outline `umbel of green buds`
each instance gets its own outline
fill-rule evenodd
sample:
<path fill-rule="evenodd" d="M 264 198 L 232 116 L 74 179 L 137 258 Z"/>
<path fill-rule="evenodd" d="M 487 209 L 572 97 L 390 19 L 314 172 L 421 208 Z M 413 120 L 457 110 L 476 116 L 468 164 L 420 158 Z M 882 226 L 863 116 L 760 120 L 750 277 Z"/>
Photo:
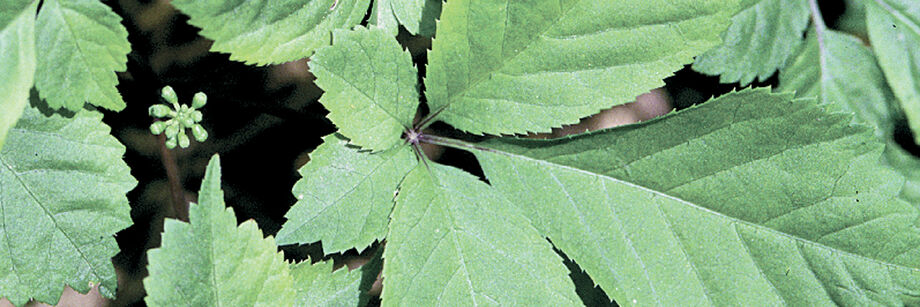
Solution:
<path fill-rule="evenodd" d="M 183 148 L 187 148 L 190 144 L 190 140 L 185 129 L 191 129 L 193 136 L 198 142 L 202 142 L 206 140 L 208 136 L 207 131 L 198 123 L 202 121 L 203 115 L 198 109 L 204 107 L 207 101 L 207 96 L 201 92 L 196 93 L 193 98 L 191 108 L 187 105 L 180 105 L 175 91 L 169 86 L 165 86 L 161 91 L 161 97 L 170 104 L 157 104 L 150 107 L 148 111 L 151 116 L 165 120 L 155 122 L 150 126 L 150 130 L 155 136 L 165 132 L 166 138 L 165 145 L 171 149 L 176 147 L 177 145 Z"/>

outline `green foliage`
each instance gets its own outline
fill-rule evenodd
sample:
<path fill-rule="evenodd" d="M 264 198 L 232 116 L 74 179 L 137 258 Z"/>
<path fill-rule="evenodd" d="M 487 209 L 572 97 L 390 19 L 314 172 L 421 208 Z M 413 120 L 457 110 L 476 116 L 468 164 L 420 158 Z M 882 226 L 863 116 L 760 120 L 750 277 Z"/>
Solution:
<path fill-rule="evenodd" d="M 883 158 L 883 162 L 889 164 L 894 169 L 900 172 L 906 179 L 903 189 L 900 196 L 913 204 L 920 204 L 920 159 L 900 147 L 892 142 L 889 142 L 889 146 L 887 147 Z"/>
<path fill-rule="evenodd" d="M 542 2 L 538 4 L 507 0 L 503 1 L 449 1 L 444 5 L 429 59 L 426 96 L 432 110 L 443 110 L 440 119 L 457 128 L 475 134 L 505 134 L 549 131 L 553 127 L 574 123 L 580 118 L 611 106 L 631 102 L 638 95 L 663 84 L 662 79 L 692 61 L 692 57 L 718 44 L 720 34 L 728 25 L 730 16 L 738 9 L 736 1 L 687 0 L 661 1 L 632 0 L 622 1 L 566 1 L 562 3 Z"/>
<path fill-rule="evenodd" d="M 440 13 L 442 0 L 379 0 L 373 2 L 370 24 L 375 25 L 380 28 L 384 28 L 389 35 L 396 35 L 398 32 L 398 25 L 403 25 L 409 33 L 427 36 L 434 36 L 436 25 L 436 18 Z"/>
<path fill-rule="evenodd" d="M 382 272 L 382 306 L 473 305 L 570 306 L 613 298 L 619 305 L 794 305 L 920 305 L 920 160 L 894 144 L 894 128 L 905 118 L 920 137 L 920 6 L 911 0 L 869 0 L 848 4 L 866 11 L 851 14 L 848 23 L 866 21 L 871 47 L 849 34 L 826 28 L 816 0 L 657 0 L 475 1 L 371 0 L 173 0 L 213 43 L 212 49 L 249 64 L 266 65 L 311 57 L 309 67 L 323 93 L 320 101 L 339 130 L 313 151 L 292 191 L 297 200 L 275 240 L 249 220 L 238 225 L 234 211 L 224 205 L 218 156 L 211 159 L 188 222 L 166 220 L 161 247 L 148 251 L 150 276 L 143 281 L 149 305 L 361 306 L 368 303 L 367 289 Z M 135 184 L 121 158 L 126 149 L 111 136 L 98 111 L 84 109 L 84 102 L 114 110 L 124 109 L 112 71 L 125 69 L 126 31 L 113 11 L 96 0 L 42 1 L 13 0 L 0 3 L 0 69 L 0 90 L 8 95 L 0 104 L 0 174 L 0 295 L 20 306 L 32 298 L 54 304 L 64 284 L 84 292 L 96 283 L 111 298 L 116 282 L 110 259 L 118 250 L 112 235 L 130 224 L 125 195 Z M 694 69 L 745 85 L 780 71 L 778 89 L 743 89 L 646 122 L 550 140 L 497 137 L 474 143 L 438 136 L 426 126 L 439 119 L 465 133 L 495 135 L 546 132 L 612 106 L 622 104 L 655 87 L 695 57 Z M 167 104 L 150 106 L 149 115 L 168 119 L 150 125 L 151 133 L 168 135 L 167 146 L 189 146 L 188 128 L 200 142 L 208 135 L 199 124 L 207 97 L 199 93 L 187 107 L 169 86 L 161 93 Z M 331 262 L 288 264 L 276 245 L 319 243 L 326 255 L 378 247 L 372 261 L 359 270 L 334 269 Z M 419 141 L 473 152 L 487 180 L 426 159 Z M 429 55 L 414 59 L 400 44 L 422 36 L 434 37 Z M 420 102 L 428 102 L 426 118 L 416 119 Z M 25 106 L 34 80 L 33 106 Z M 74 111 L 55 114 L 47 107 Z"/>
<path fill-rule="evenodd" d="M 719 97 L 704 104 L 648 123 L 549 141 L 498 140 L 478 146 L 466 145 L 456 147 L 474 149 L 492 186 L 516 202 L 541 233 L 583 267 L 617 301 L 645 305 L 833 305 L 910 305 L 920 303 L 910 294 L 918 290 L 920 256 L 917 252 L 917 209 L 897 197 L 902 181 L 899 175 L 876 164 L 882 148 L 865 127 L 849 125 L 850 117 L 824 111 L 812 100 L 791 100 L 790 94 L 772 95 L 763 90 L 748 90 Z"/>
<path fill-rule="evenodd" d="M 109 132 L 109 128 L 101 122 L 102 114 L 84 109 L 70 116 L 43 113 L 35 106 L 42 103 L 33 98 L 33 106 L 27 106 L 21 118 L 9 134 L 6 144 L 0 152 L 0 239 L 0 297 L 5 297 L 17 305 L 23 305 L 31 298 L 52 304 L 57 302 L 65 284 L 84 294 L 93 285 L 100 285 L 99 292 L 108 297 L 113 297 L 116 284 L 115 272 L 110 260 L 119 250 L 112 234 L 130 225 L 131 221 L 126 193 L 134 187 L 136 182 L 129 172 L 129 167 L 120 159 L 126 150 Z"/>
<path fill-rule="evenodd" d="M 121 24 L 121 18 L 107 6 L 97 0 L 79 0 L 73 1 L 45 0 L 41 8 L 36 21 L 37 70 L 35 76 L 35 84 L 41 95 L 52 108 L 65 108 L 74 112 L 82 108 L 85 102 L 108 109 L 118 111 L 125 108 L 125 103 L 115 87 L 118 83 L 117 77 L 113 71 L 122 71 L 126 69 L 127 54 L 130 50 L 126 29 Z"/>
<path fill-rule="evenodd" d="M 378 0 L 376 1 L 372 1 L 371 9 L 368 20 L 368 24 L 376 28 L 383 29 L 388 34 L 395 37 L 398 33 L 399 27 L 399 23 L 392 10 L 389 0 Z"/>
<path fill-rule="evenodd" d="M 816 97 L 825 105 L 855 114 L 858 121 L 874 127 L 876 136 L 882 141 L 888 143 L 883 161 L 906 177 L 905 187 L 903 193 L 904 198 L 915 202 L 920 201 L 920 161 L 899 147 L 893 140 L 893 124 L 901 117 L 895 98 L 889 87 L 871 49 L 865 46 L 857 38 L 821 27 L 812 29 L 806 41 L 779 76 L 780 84 L 776 91 L 796 91 L 797 97 Z"/>
<path fill-rule="evenodd" d="M 552 250 L 550 246 L 511 203 L 489 186 L 463 171 L 436 164 L 427 164 L 431 167 L 416 167 L 403 181 L 390 222 L 387 245 L 384 254 L 384 286 L 382 296 L 383 306 L 429 306 L 448 302 L 452 305 L 467 306 L 487 305 L 566 306 L 577 305 L 579 301 L 561 259 Z"/>
<path fill-rule="evenodd" d="M 348 271 L 345 267 L 334 272 L 332 262 L 321 262 L 311 265 L 308 260 L 291 265 L 291 274 L 294 279 L 294 285 L 296 296 L 293 306 L 358 306 L 359 297 L 360 271 Z"/>
<path fill-rule="evenodd" d="M 865 5 L 866 1 L 862 0 L 844 0 L 845 7 L 842 15 L 837 20 L 833 27 L 838 30 L 856 35 L 860 37 L 867 37 L 866 10 Z"/>
<path fill-rule="evenodd" d="M 44 1 L 36 19 L 39 1 L 25 0 L 9 0 L 0 4 L 0 62 L 3 74 L 0 78 L 0 93 L 4 93 L 4 98 L 0 103 L 0 149 L 3 145 L 7 133 L 20 117 L 30 95 L 30 89 L 35 85 L 40 95 L 52 109 L 66 108 L 71 111 L 80 111 L 86 103 L 117 111 L 123 109 L 125 104 L 115 87 L 118 82 L 113 70 L 126 70 L 126 56 L 130 49 L 125 28 L 120 23 L 121 19 L 107 6 L 96 0 L 65 1 L 55 0 Z"/>
<path fill-rule="evenodd" d="M 910 0 L 872 0 L 866 5 L 867 13 L 867 25 L 873 48 L 878 56 L 879 63 L 901 104 L 915 137 L 915 142 L 920 143 L 920 49 L 916 48 L 920 45 L 920 3 Z"/>
<path fill-rule="evenodd" d="M 419 102 L 417 85 L 417 70 L 412 64 L 411 56 L 401 48 L 395 39 L 383 30 L 371 30 L 359 28 L 354 31 L 335 31 L 334 36 L 334 45 L 319 50 L 309 63 L 311 70 L 317 78 L 316 84 L 326 92 L 319 100 L 330 112 L 328 118 L 339 127 L 342 134 L 351 139 L 354 144 L 375 151 L 386 150 L 404 142 L 400 137 L 406 129 L 410 128 Z"/>
<path fill-rule="evenodd" d="M 318 48 L 329 44 L 329 35 L 335 29 L 350 29 L 363 19 L 371 0 L 317 0 L 304 2 L 300 0 L 258 0 L 254 1 L 232 0 L 175 0 L 170 3 L 192 18 L 188 22 L 201 28 L 200 34 L 214 41 L 211 51 L 230 53 L 230 59 L 251 64 L 263 65 L 286 62 L 300 59 L 310 56 Z"/>
<path fill-rule="evenodd" d="M 37 8 L 37 2 L 22 0 L 0 2 L 0 55 L 0 71 L 4 72 L 0 77 L 0 93 L 4 93 L 5 98 L 0 101 L 0 149 L 2 149 L 8 132 L 15 124 L 28 102 L 30 89 L 33 83 L 34 74 L 36 67 L 34 38 L 35 24 L 34 16 Z"/>
<path fill-rule="evenodd" d="M 693 69 L 706 74 L 720 75 L 720 82 L 725 83 L 739 82 L 743 86 L 751 83 L 756 78 L 760 81 L 766 80 L 786 61 L 800 43 L 802 34 L 808 24 L 809 13 L 807 1 L 797 0 L 793 1 L 781 0 L 760 0 L 756 5 L 746 8 L 732 18 L 732 23 L 724 35 L 724 43 L 700 55 L 693 64 Z"/>
<path fill-rule="evenodd" d="M 904 198 L 914 203 L 920 202 L 920 160 L 908 153 L 895 143 L 893 134 L 894 123 L 902 119 L 903 115 L 876 59 L 875 54 L 856 37 L 828 29 L 822 24 L 815 25 L 809 33 L 806 41 L 779 75 L 780 85 L 776 91 L 796 91 L 797 97 L 815 97 L 826 106 L 855 114 L 856 120 L 874 127 L 879 140 L 888 144 L 882 161 L 906 177 L 905 186 L 901 194 Z"/>
<path fill-rule="evenodd" d="M 150 275 L 143 281 L 147 295 L 145 302 L 151 306 L 288 306 L 294 299 L 293 279 L 290 270 L 281 253 L 277 252 L 273 238 L 264 238 L 254 221 L 247 221 L 238 226 L 232 208 L 226 208 L 220 186 L 220 157 L 214 156 L 209 163 L 199 194 L 199 204 L 189 208 L 189 223 L 169 219 L 165 221 L 161 247 L 148 252 Z"/>
<path fill-rule="evenodd" d="M 889 104 L 894 98 L 876 61 L 871 49 L 863 45 L 857 38 L 821 27 L 809 32 L 806 41 L 791 59 L 788 66 L 779 74 L 780 85 L 776 91 L 795 91 L 797 97 L 815 97 L 825 105 L 837 107 L 847 112 L 855 113 L 860 121 L 876 128 L 876 132 L 880 137 L 889 138 L 894 120 L 895 114 Z"/>
<path fill-rule="evenodd" d="M 247 221 L 237 226 L 233 209 L 225 207 L 220 180 L 220 159 L 215 155 L 208 165 L 199 195 L 199 204 L 190 206 L 189 223 L 173 220 L 165 220 L 162 247 L 148 251 L 150 276 L 143 281 L 147 293 L 146 304 L 153 306 L 291 306 L 296 302 L 340 302 L 357 301 L 357 285 L 361 274 L 349 272 L 332 272 L 330 264 L 289 264 L 284 261 L 283 253 L 278 252 L 273 238 L 264 238 L 254 221 Z M 309 287 L 310 293 L 299 292 Z M 350 289 L 351 297 L 343 296 Z"/>
<path fill-rule="evenodd" d="M 303 178 L 294 185 L 293 192 L 298 200 L 285 216 L 288 220 L 279 232 L 277 238 L 279 244 L 310 243 L 322 241 L 325 254 L 340 252 L 353 248 L 363 250 L 376 240 L 385 238 L 390 214 L 399 183 L 417 163 L 411 149 L 405 146 L 376 154 L 368 154 L 348 145 L 348 140 L 337 134 L 324 137 L 324 142 L 310 155 L 311 161 L 299 170 Z"/>

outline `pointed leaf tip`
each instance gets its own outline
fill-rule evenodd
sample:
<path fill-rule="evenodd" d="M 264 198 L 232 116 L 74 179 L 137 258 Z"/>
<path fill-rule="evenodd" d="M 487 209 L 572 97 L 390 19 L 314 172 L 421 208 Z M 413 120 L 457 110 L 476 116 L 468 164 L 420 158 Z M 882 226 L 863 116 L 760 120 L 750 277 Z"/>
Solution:
<path fill-rule="evenodd" d="M 114 111 L 119 111 L 125 108 L 125 102 L 117 89 L 118 79 L 114 71 L 123 71 L 127 69 L 127 55 L 131 50 L 127 31 L 121 23 L 122 19 L 108 6 L 99 1 L 75 1 L 47 0 L 42 2 L 36 21 L 36 46 L 41 46 L 37 51 L 37 68 L 35 76 L 35 86 L 51 108 L 58 109 L 62 107 L 72 111 L 79 111 L 87 103 Z"/>
<path fill-rule="evenodd" d="M 433 40 L 425 83 L 430 110 L 443 110 L 439 118 L 452 126 L 474 134 L 523 134 L 529 132 L 548 132 L 552 128 L 574 123 L 605 108 L 634 101 L 636 96 L 663 85 L 661 80 L 692 61 L 693 57 L 721 42 L 720 35 L 737 9 L 737 1 L 688 0 L 670 1 L 668 5 L 650 5 L 644 0 L 595 0 L 575 1 L 565 4 L 544 1 L 537 3 L 506 0 L 502 1 L 448 1 L 443 5 L 437 38 Z"/>
<path fill-rule="evenodd" d="M 283 254 L 279 252 L 273 238 L 265 238 L 253 220 L 238 225 L 232 209 L 225 206 L 220 181 L 220 157 L 214 154 L 208 164 L 199 194 L 198 203 L 189 207 L 189 223 L 166 219 L 161 247 L 148 251 L 150 275 L 144 279 L 144 287 L 148 295 L 144 301 L 151 306 L 291 306 L 295 298 L 293 282 L 288 263 L 284 261 Z"/>
<path fill-rule="evenodd" d="M 370 29 L 359 27 L 353 31 L 339 30 L 335 32 L 333 45 L 319 50 L 309 63 L 311 70 L 316 77 L 316 84 L 325 91 L 320 101 L 329 111 L 328 118 L 339 128 L 339 132 L 350 139 L 355 145 L 377 152 L 389 149 L 404 143 L 400 136 L 411 127 L 419 101 L 417 86 L 417 71 L 408 52 L 403 49 L 396 39 L 381 29 Z"/>

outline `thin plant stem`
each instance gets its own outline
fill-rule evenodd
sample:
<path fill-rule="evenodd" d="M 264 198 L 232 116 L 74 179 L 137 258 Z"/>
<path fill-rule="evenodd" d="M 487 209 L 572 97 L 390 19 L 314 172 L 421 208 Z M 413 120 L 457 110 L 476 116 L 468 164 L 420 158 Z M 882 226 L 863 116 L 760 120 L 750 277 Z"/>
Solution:
<path fill-rule="evenodd" d="M 158 136 L 161 157 L 161 161 L 166 172 L 166 174 L 171 196 L 172 210 L 175 218 L 188 222 L 188 203 L 185 198 L 185 193 L 180 180 L 178 165 L 172 150 L 166 147 L 165 142 L 166 138 L 164 133 Z"/>

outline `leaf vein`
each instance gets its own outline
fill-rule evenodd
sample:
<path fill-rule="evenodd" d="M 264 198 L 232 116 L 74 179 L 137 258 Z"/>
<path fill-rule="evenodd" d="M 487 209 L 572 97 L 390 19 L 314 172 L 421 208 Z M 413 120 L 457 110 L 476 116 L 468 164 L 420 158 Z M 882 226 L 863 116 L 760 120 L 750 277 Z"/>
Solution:
<path fill-rule="evenodd" d="M 19 176 L 8 162 L 0 155 L 0 164 L 3 164 L 17 180 L 26 192 L 43 211 L 62 235 L 63 235 L 79 254 L 85 265 L 89 267 L 93 275 L 101 282 L 103 279 L 84 253 L 80 246 L 78 246 L 74 240 L 61 228 L 55 218 L 24 181 Z"/>

